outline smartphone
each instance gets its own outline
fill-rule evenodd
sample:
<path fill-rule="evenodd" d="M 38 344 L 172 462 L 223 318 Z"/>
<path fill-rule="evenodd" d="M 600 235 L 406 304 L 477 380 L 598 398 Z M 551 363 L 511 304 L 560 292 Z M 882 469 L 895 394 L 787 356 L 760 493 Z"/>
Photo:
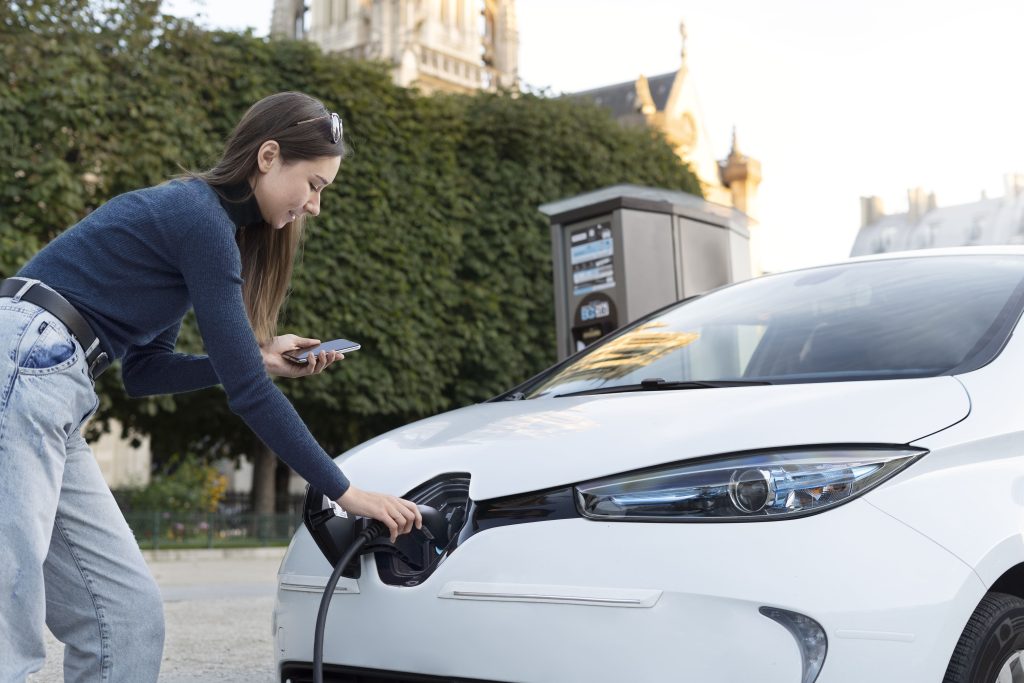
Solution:
<path fill-rule="evenodd" d="M 309 354 L 318 354 L 322 351 L 337 351 L 344 354 L 361 348 L 361 344 L 345 339 L 336 339 L 324 343 L 314 347 L 282 353 L 286 359 L 299 364 L 307 364 Z"/>

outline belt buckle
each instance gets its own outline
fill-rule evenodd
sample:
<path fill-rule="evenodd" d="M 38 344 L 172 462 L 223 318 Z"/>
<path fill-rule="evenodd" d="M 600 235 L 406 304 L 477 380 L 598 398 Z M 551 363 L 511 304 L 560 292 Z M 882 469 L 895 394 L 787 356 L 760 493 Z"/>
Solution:
<path fill-rule="evenodd" d="M 90 377 L 94 380 L 106 370 L 109 365 L 109 357 L 105 351 L 101 351 L 89 364 L 88 366 Z"/>

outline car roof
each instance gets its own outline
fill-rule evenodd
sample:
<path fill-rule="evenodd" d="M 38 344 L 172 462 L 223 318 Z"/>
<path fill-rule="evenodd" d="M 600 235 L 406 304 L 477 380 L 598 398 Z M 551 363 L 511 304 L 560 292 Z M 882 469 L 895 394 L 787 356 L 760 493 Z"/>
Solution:
<path fill-rule="evenodd" d="M 934 248 L 881 253 L 825 262 L 819 264 L 778 271 L 776 273 L 791 272 L 826 266 L 832 266 L 869 261 L 877 261 L 912 258 L 926 258 L 952 256 L 1024 256 L 1024 245 L 980 245 L 978 246 Z"/>

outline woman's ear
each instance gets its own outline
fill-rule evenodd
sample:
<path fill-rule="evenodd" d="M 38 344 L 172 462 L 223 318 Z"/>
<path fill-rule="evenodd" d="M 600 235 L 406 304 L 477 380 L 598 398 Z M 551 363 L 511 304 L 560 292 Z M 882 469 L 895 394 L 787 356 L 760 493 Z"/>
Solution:
<path fill-rule="evenodd" d="M 261 145 L 258 151 L 258 167 L 261 173 L 267 173 L 272 167 L 275 161 L 279 158 L 280 152 L 279 144 L 273 140 L 268 140 Z"/>

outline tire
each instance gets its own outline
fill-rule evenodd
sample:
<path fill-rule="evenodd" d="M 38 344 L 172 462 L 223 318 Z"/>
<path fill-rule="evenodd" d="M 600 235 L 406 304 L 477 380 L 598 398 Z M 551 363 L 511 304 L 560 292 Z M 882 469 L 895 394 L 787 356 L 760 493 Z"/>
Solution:
<path fill-rule="evenodd" d="M 1024 599 L 1003 593 L 989 592 L 984 597 L 970 618 L 957 644 L 942 683 L 1024 683 Z"/>

